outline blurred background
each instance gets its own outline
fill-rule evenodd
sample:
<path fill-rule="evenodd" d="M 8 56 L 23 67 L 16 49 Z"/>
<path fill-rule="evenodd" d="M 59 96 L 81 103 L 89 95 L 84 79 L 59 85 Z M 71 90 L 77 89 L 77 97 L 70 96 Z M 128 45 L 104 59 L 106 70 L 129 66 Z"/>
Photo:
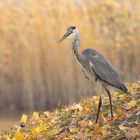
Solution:
<path fill-rule="evenodd" d="M 14 119 L 23 113 L 30 113 L 34 111 L 39 111 L 50 110 L 63 105 L 78 101 L 83 97 L 88 97 L 96 94 L 94 84 L 85 78 L 80 67 L 71 50 L 71 40 L 65 40 L 62 44 L 57 43 L 62 36 L 69 25 L 74 25 L 78 27 L 81 35 L 81 46 L 78 51 L 81 51 L 86 48 L 94 48 L 110 60 L 113 64 L 115 68 L 125 82 L 130 82 L 137 81 L 140 76 L 140 63 L 139 59 L 140 53 L 140 0 L 69 0 L 20 0 L 0 0 L 0 78 L 0 127 L 5 127 L 10 124 L 9 121 L 14 122 Z"/>

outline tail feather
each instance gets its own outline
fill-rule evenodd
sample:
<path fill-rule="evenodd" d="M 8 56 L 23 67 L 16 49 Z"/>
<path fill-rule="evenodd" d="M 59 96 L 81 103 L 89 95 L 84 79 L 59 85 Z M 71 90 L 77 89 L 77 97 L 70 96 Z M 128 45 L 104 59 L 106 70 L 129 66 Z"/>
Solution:
<path fill-rule="evenodd" d="M 124 93 L 128 93 L 128 90 L 124 84 L 122 84 L 121 89 Z"/>

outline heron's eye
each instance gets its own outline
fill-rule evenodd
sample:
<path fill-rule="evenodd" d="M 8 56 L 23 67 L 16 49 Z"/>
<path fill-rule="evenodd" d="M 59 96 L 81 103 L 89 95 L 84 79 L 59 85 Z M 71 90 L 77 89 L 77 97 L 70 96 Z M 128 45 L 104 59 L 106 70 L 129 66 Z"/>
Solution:
<path fill-rule="evenodd" d="M 72 26 L 71 29 L 73 29 L 73 30 L 77 28 L 74 26 Z"/>
<path fill-rule="evenodd" d="M 69 34 L 73 33 L 73 30 L 71 29 L 67 32 L 69 32 Z"/>
<path fill-rule="evenodd" d="M 73 33 L 73 30 L 71 30 L 70 33 Z"/>

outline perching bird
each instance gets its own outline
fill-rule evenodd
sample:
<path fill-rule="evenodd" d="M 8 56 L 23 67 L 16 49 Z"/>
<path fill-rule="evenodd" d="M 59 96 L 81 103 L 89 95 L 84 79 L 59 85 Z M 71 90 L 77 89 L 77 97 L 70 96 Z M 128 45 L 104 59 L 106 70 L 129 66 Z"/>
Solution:
<path fill-rule="evenodd" d="M 96 82 L 98 81 L 103 87 L 107 93 L 109 97 L 110 105 L 111 116 L 113 117 L 113 114 L 111 96 L 110 87 L 116 88 L 120 90 L 125 93 L 127 93 L 127 89 L 120 78 L 117 73 L 114 69 L 109 61 L 96 51 L 92 49 L 86 49 L 81 53 L 78 52 L 78 48 L 80 45 L 80 35 L 78 29 L 74 26 L 69 26 L 66 31 L 66 32 L 62 38 L 59 42 L 63 41 L 66 38 L 72 38 L 73 42 L 72 43 L 72 49 L 77 59 L 82 66 L 84 71 L 84 75 L 89 79 L 90 78 L 86 76 L 86 73 L 90 74 L 95 80 Z M 97 116 L 96 117 L 96 123 L 98 122 L 99 112 L 100 114 L 100 110 L 102 103 L 102 101 L 101 96 L 99 99 Z"/>

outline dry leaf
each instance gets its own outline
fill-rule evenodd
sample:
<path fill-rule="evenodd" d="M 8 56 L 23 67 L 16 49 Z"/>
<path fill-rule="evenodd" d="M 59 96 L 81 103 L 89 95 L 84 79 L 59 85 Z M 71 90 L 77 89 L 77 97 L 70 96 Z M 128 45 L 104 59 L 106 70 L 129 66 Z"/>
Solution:
<path fill-rule="evenodd" d="M 36 139 L 38 137 L 39 133 L 38 129 L 33 128 L 32 131 L 33 140 L 34 139 Z"/>
<path fill-rule="evenodd" d="M 23 114 L 21 118 L 20 123 L 21 127 L 24 127 L 27 121 L 27 115 L 25 114 Z"/>
<path fill-rule="evenodd" d="M 118 92 L 114 92 L 113 95 L 113 97 L 117 97 L 121 94 Z"/>
<path fill-rule="evenodd" d="M 127 128 L 128 127 L 124 127 L 121 123 L 119 126 L 120 131 L 121 130 L 126 130 Z"/>
<path fill-rule="evenodd" d="M 24 138 L 22 134 L 18 129 L 15 134 L 14 140 L 24 140 Z"/>
<path fill-rule="evenodd" d="M 82 133 L 78 133 L 77 135 L 77 139 L 82 140 L 87 140 L 87 138 L 86 134 Z"/>
<path fill-rule="evenodd" d="M 131 101 L 127 104 L 131 107 L 134 107 L 136 105 L 136 101 L 134 100 Z"/>
<path fill-rule="evenodd" d="M 89 127 L 88 122 L 87 120 L 81 120 L 83 121 L 79 121 L 78 123 L 82 128 L 86 128 Z"/>
<path fill-rule="evenodd" d="M 32 119 L 37 120 L 39 117 L 39 113 L 38 112 L 34 112 L 32 116 Z"/>
<path fill-rule="evenodd" d="M 105 124 L 106 120 L 107 121 L 103 114 L 101 112 L 99 115 L 99 118 L 103 120 Z"/>
<path fill-rule="evenodd" d="M 119 96 L 122 101 L 124 101 L 126 98 L 127 97 L 126 94 L 122 94 Z"/>
<path fill-rule="evenodd" d="M 79 132 L 78 128 L 74 127 L 70 128 L 69 127 L 70 132 L 77 133 Z"/>
<path fill-rule="evenodd" d="M 53 130 L 47 131 L 43 133 L 44 137 L 51 137 L 59 133 L 61 131 L 59 129 L 55 129 Z"/>

